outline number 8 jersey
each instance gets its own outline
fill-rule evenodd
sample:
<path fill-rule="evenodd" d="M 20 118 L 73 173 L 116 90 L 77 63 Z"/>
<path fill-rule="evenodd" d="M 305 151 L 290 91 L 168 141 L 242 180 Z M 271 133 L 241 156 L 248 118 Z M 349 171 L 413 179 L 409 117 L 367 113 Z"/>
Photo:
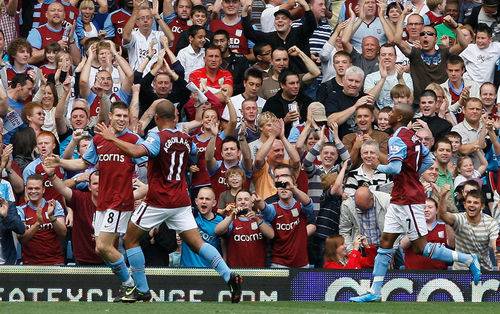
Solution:
<path fill-rule="evenodd" d="M 167 129 L 159 131 L 150 131 L 146 140 L 141 144 L 147 149 L 149 157 L 148 166 L 148 181 L 149 187 L 145 203 L 152 206 L 162 208 L 177 208 L 191 205 L 186 175 L 189 164 L 190 155 L 196 154 L 196 148 L 189 135 L 179 130 Z"/>

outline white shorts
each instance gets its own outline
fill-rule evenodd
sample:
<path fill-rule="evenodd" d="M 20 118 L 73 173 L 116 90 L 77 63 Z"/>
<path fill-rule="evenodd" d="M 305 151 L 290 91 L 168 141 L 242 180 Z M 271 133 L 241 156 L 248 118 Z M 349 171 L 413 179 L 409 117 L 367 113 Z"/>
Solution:
<path fill-rule="evenodd" d="M 413 241 L 427 234 L 427 226 L 424 214 L 425 204 L 399 205 L 390 203 L 385 217 L 384 228 L 383 232 L 388 233 L 407 234 L 410 240 Z"/>
<path fill-rule="evenodd" d="M 178 232 L 178 233 L 197 228 L 196 222 L 193 216 L 191 206 L 180 207 L 176 208 L 157 208 L 142 202 L 133 213 L 131 220 L 135 225 L 144 230 L 147 231 L 159 225 L 165 221 L 169 228 Z"/>
<path fill-rule="evenodd" d="M 131 213 L 130 211 L 119 211 L 112 209 L 108 209 L 104 211 L 97 211 L 94 213 L 93 220 L 92 224 L 94 229 L 94 236 L 99 236 L 99 233 L 102 232 L 123 234 L 126 232 L 128 223 L 130 219 Z"/>

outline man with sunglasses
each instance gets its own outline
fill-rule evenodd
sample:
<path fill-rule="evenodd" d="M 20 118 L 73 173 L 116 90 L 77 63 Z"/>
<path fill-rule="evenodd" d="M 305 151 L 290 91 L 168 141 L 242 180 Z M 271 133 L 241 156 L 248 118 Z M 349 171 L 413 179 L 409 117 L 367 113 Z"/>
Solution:
<path fill-rule="evenodd" d="M 450 15 L 446 16 L 443 23 L 451 29 L 455 34 L 457 38 L 457 44 L 449 48 L 440 47 L 436 50 L 437 34 L 433 26 L 424 26 L 420 34 L 419 46 L 411 47 L 408 42 L 402 39 L 404 18 L 411 13 L 406 7 L 398 22 L 395 34 L 395 42 L 403 53 L 410 61 L 410 72 L 414 86 L 414 99 L 418 100 L 427 85 L 433 82 L 441 84 L 447 80 L 446 61 L 451 54 L 458 54 L 464 50 L 467 46 L 464 36 L 458 29 L 458 24 Z"/>

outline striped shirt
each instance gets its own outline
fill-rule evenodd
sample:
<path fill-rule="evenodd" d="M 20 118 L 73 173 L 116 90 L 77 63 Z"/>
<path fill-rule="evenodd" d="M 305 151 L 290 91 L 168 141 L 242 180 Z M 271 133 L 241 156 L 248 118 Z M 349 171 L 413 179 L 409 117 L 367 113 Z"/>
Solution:
<path fill-rule="evenodd" d="M 326 19 L 321 19 L 318 23 L 317 27 L 309 39 L 309 45 L 310 53 L 319 55 L 322 51 L 323 47 L 330 37 L 333 31 L 333 29 Z M 293 22 L 292 26 L 293 28 L 302 26 L 303 20 L 303 19 Z M 322 74 L 317 78 L 321 83 L 322 79 Z"/>
<path fill-rule="evenodd" d="M 479 258 L 481 268 L 487 270 L 493 270 L 493 266 L 489 254 L 491 241 L 495 241 L 498 238 L 499 228 L 498 222 L 490 216 L 482 213 L 481 221 L 475 225 L 471 224 L 467 219 L 467 212 L 453 214 L 455 217 L 455 221 L 452 226 L 455 232 L 455 250 L 464 253 L 475 253 Z M 461 269 L 469 269 L 466 265 L 456 262 L 452 265 L 454 270 Z"/>
<path fill-rule="evenodd" d="M 388 186 L 391 182 L 387 174 L 374 170 L 373 176 L 369 176 L 363 169 L 363 164 L 356 169 L 350 171 L 348 174 L 344 189 L 344 191 L 348 196 L 353 197 L 357 189 L 362 186 L 366 186 L 373 191 L 377 191 L 390 192 L 383 189 L 383 188 Z"/>
<path fill-rule="evenodd" d="M 321 183 L 321 179 L 324 175 L 340 171 L 340 168 L 338 164 L 329 169 L 325 169 L 323 165 L 318 166 L 313 163 L 320 154 L 320 146 L 317 142 L 313 147 L 306 155 L 303 163 L 304 169 L 306 172 L 309 180 L 308 189 L 308 194 L 312 200 L 315 213 L 319 212 L 320 206 L 320 199 L 323 192 L 323 187 Z M 335 144 L 341 158 L 343 162 L 344 161 L 350 158 L 349 152 L 345 148 L 342 142 Z"/>

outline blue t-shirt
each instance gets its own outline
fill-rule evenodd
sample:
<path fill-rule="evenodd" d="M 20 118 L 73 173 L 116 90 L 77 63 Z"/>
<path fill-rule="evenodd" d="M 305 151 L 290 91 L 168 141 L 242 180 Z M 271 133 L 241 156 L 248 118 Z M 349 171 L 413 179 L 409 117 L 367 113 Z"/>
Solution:
<path fill-rule="evenodd" d="M 199 229 L 200 235 L 205 242 L 210 244 L 216 248 L 221 253 L 221 244 L 220 237 L 215 234 L 215 228 L 223 219 L 223 217 L 217 214 L 215 216 L 212 220 L 208 220 L 202 215 L 198 211 L 195 215 L 195 220 L 197 224 Z M 182 241 L 181 260 L 181 266 L 184 267 L 207 268 L 211 268 L 211 265 L 204 261 L 199 255 L 192 251 L 186 243 Z"/>

